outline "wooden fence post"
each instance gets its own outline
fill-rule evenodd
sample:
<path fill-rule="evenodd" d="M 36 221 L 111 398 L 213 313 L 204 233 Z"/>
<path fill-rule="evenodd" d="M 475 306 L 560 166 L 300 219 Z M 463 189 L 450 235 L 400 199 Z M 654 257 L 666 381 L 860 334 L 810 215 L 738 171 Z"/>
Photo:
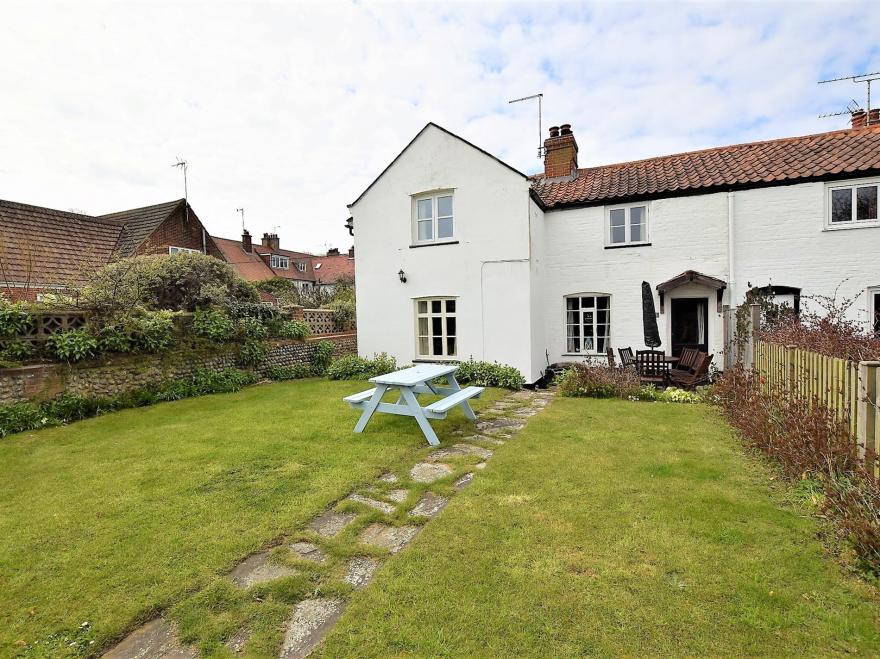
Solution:
<path fill-rule="evenodd" d="M 753 370 L 756 368 L 756 352 L 755 347 L 756 335 L 760 328 L 760 322 L 761 314 L 760 305 L 756 304 L 751 304 L 749 310 L 749 328 L 748 339 L 746 347 L 747 354 L 744 363 Z"/>
<path fill-rule="evenodd" d="M 880 361 L 861 361 L 858 366 L 857 438 L 861 457 L 865 458 L 867 454 L 866 469 L 870 474 L 874 474 L 872 455 L 877 449 L 877 437 L 878 373 L 880 365 Z M 868 449 L 872 452 L 867 453 Z"/>

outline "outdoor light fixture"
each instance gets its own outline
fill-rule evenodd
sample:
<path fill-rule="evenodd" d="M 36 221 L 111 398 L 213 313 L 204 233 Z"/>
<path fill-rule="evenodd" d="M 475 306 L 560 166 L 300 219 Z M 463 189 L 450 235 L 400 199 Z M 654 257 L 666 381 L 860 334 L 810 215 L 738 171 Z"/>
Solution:
<path fill-rule="evenodd" d="M 398 276 L 401 283 L 406 283 L 407 279 L 405 274 L 403 270 L 402 269 L 398 272 Z"/>

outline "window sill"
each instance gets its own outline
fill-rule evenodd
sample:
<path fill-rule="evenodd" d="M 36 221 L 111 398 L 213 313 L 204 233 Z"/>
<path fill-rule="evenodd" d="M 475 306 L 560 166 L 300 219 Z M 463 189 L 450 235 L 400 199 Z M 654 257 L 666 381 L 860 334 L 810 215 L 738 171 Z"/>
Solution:
<path fill-rule="evenodd" d="M 863 221 L 861 222 L 854 222 L 836 225 L 825 225 L 823 231 L 828 232 L 857 229 L 874 228 L 880 227 L 880 222 L 876 221 Z"/>
<path fill-rule="evenodd" d="M 412 244 L 409 247 L 410 249 L 415 248 L 430 247 L 434 246 L 451 245 L 459 244 L 459 240 L 447 240 L 449 241 L 444 241 L 428 242 Z"/>
<path fill-rule="evenodd" d="M 434 358 L 424 357 L 419 357 L 412 359 L 413 363 L 458 363 L 460 360 L 456 357 L 438 357 Z"/>
<path fill-rule="evenodd" d="M 627 243 L 619 244 L 605 245 L 604 249 L 608 250 L 609 249 L 634 248 L 637 247 L 645 247 L 653 245 L 651 242 L 639 242 L 637 243 Z"/>

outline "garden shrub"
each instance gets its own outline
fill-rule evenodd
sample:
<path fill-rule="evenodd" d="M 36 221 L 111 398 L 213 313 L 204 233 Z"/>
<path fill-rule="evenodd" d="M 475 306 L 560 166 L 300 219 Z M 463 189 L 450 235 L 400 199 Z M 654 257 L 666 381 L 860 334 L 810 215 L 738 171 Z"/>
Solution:
<path fill-rule="evenodd" d="M 703 397 L 699 392 L 686 390 L 674 387 L 669 387 L 664 390 L 653 385 L 641 386 L 638 393 L 627 397 L 631 400 L 690 404 L 703 402 Z"/>
<path fill-rule="evenodd" d="M 229 303 L 227 306 L 230 316 L 237 319 L 242 319 L 246 318 L 255 319 L 264 324 L 279 318 L 279 312 L 277 308 L 267 303 L 256 301 L 247 301 L 237 300 Z"/>
<path fill-rule="evenodd" d="M 167 311 L 156 311 L 130 317 L 125 321 L 125 329 L 130 339 L 132 348 L 137 351 L 152 353 L 159 352 L 171 346 L 174 341 L 174 327 L 173 314 Z"/>
<path fill-rule="evenodd" d="M 50 420 L 40 408 L 39 406 L 32 403 L 17 403 L 0 407 L 0 438 L 5 437 L 10 434 L 36 429 L 49 424 Z"/>
<path fill-rule="evenodd" d="M 97 329 L 97 337 L 99 344 L 99 351 L 104 352 L 127 353 L 133 349 L 131 337 L 122 326 L 116 325 L 106 325 Z"/>
<path fill-rule="evenodd" d="M 392 357 L 383 352 L 370 359 L 363 358 L 356 355 L 347 355 L 334 360 L 327 370 L 326 375 L 329 379 L 338 380 L 364 380 L 397 370 L 396 360 Z"/>
<path fill-rule="evenodd" d="M 12 337 L 26 334 L 33 326 L 34 320 L 24 303 L 9 303 L 0 296 L 0 337 Z"/>
<path fill-rule="evenodd" d="M 344 331 L 352 330 L 356 324 L 356 307 L 354 299 L 336 299 L 324 305 L 324 308 L 333 310 L 333 319 L 337 330 Z"/>
<path fill-rule="evenodd" d="M 239 334 L 245 339 L 262 340 L 268 338 L 268 329 L 261 319 L 254 317 L 250 317 L 246 316 L 238 319 L 237 326 Z"/>
<path fill-rule="evenodd" d="M 511 366 L 499 364 L 495 362 L 477 361 L 470 359 L 460 363 L 459 367 L 455 374 L 456 380 L 463 384 L 505 388 L 513 390 L 521 389 L 525 381 L 519 370 Z"/>
<path fill-rule="evenodd" d="M 291 321 L 282 321 L 271 327 L 270 330 L 274 336 L 278 338 L 304 340 L 310 335 L 311 330 L 308 324 L 303 321 L 293 320 Z"/>
<path fill-rule="evenodd" d="M 570 397 L 617 398 L 637 398 L 640 394 L 640 381 L 637 373 L 632 369 L 626 369 L 610 368 L 606 366 L 594 366 L 577 363 L 567 369 L 559 381 L 558 388 L 560 395 Z"/>
<path fill-rule="evenodd" d="M 96 355 L 99 345 L 98 340 L 89 333 L 87 329 L 81 327 L 80 329 L 70 330 L 53 334 L 46 340 L 46 348 L 50 355 L 69 362 L 78 362 Z"/>
<path fill-rule="evenodd" d="M 192 329 L 195 334 L 216 342 L 222 342 L 230 339 L 234 331 L 235 326 L 233 321 L 222 311 L 214 310 L 197 310 L 193 318 Z"/>
<path fill-rule="evenodd" d="M 6 342 L 0 353 L 0 357 L 7 360 L 17 361 L 26 359 L 32 356 L 35 352 L 35 348 L 30 342 L 21 340 L 13 340 Z"/>
<path fill-rule="evenodd" d="M 257 339 L 247 338 L 239 348 L 237 359 L 239 366 L 252 367 L 259 365 L 267 357 L 269 350 L 269 346 L 263 341 Z"/>
<path fill-rule="evenodd" d="M 310 366 L 307 364 L 298 364 L 291 366 L 287 366 L 273 365 L 266 368 L 264 373 L 266 378 L 273 380 L 280 381 L 305 378 L 312 375 Z"/>
<path fill-rule="evenodd" d="M 321 341 L 313 345 L 309 360 L 311 372 L 316 375 L 324 375 L 327 371 L 331 363 L 334 350 L 334 344 L 329 341 Z"/>

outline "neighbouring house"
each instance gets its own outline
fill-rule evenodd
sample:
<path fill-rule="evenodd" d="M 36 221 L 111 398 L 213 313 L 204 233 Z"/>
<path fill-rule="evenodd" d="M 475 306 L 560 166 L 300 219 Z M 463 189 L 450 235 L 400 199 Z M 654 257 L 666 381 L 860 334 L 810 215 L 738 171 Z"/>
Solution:
<path fill-rule="evenodd" d="M 347 255 L 341 255 L 338 249 L 329 249 L 326 256 L 318 256 L 310 253 L 293 251 L 281 248 L 279 236 L 275 233 L 264 233 L 260 244 L 254 244 L 250 233 L 245 229 L 240 240 L 213 237 L 224 257 L 244 279 L 255 282 L 276 277 L 282 277 L 291 281 L 303 292 L 316 288 L 331 290 L 342 279 L 354 281 L 354 248 L 350 249 Z"/>
<path fill-rule="evenodd" d="M 114 259 L 144 254 L 199 252 L 222 258 L 221 252 L 209 235 L 190 205 L 183 199 L 99 216 L 57 210 L 9 201 L 0 200 L 0 293 L 13 300 L 39 300 L 47 294 L 69 291 L 81 285 L 89 273 Z"/>
<path fill-rule="evenodd" d="M 578 168 L 578 144 L 569 124 L 553 127 L 544 143 L 544 172 L 529 177 L 476 146 L 433 123 L 428 124 L 349 207 L 356 248 L 358 343 L 361 354 L 388 352 L 400 362 L 481 359 L 515 365 L 529 381 L 538 378 L 546 363 L 603 358 L 607 347 L 644 347 L 641 282 L 650 282 L 664 351 L 675 354 L 688 345 L 712 352 L 721 366 L 731 329 L 728 308 L 742 304 L 749 287 L 762 287 L 800 309 L 815 295 L 855 297 L 850 318 L 880 329 L 880 223 L 877 200 L 880 183 L 880 121 L 858 114 L 851 129 L 697 151 L 595 167 Z"/>

